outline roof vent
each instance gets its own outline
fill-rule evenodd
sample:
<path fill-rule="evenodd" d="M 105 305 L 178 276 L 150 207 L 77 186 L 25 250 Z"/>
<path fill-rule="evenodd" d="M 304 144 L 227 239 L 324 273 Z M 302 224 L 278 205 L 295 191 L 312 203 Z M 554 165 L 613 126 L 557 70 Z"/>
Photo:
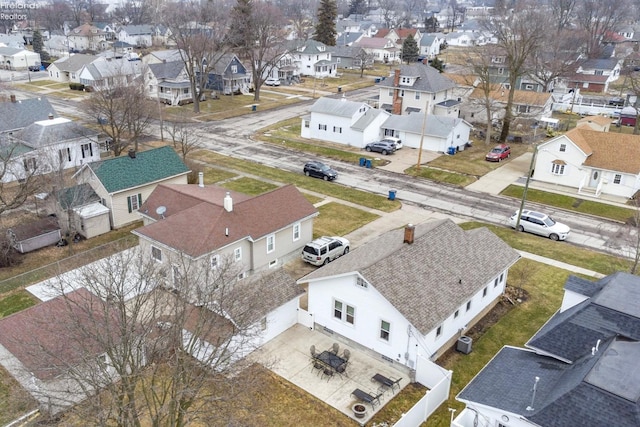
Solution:
<path fill-rule="evenodd" d="M 233 204 L 232 199 L 230 195 L 230 192 L 226 192 L 223 202 L 224 209 L 228 212 L 232 212 L 233 208 Z"/>
<path fill-rule="evenodd" d="M 135 149 L 131 148 L 128 150 L 128 154 L 130 158 L 135 159 L 136 157 L 136 153 Z"/>

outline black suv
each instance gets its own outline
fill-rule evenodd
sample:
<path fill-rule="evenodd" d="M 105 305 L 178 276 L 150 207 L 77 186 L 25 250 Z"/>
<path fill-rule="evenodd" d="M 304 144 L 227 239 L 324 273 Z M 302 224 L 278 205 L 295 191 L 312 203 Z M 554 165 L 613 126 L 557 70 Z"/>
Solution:
<path fill-rule="evenodd" d="M 306 176 L 310 176 L 325 179 L 323 180 L 327 181 L 333 180 L 337 178 L 337 172 L 328 166 L 321 162 L 317 161 L 308 161 L 304 166 L 303 172 Z"/>
<path fill-rule="evenodd" d="M 365 150 L 368 152 L 378 152 L 384 155 L 391 154 L 396 151 L 396 147 L 395 143 L 389 140 L 383 140 L 370 143 L 365 146 Z"/>

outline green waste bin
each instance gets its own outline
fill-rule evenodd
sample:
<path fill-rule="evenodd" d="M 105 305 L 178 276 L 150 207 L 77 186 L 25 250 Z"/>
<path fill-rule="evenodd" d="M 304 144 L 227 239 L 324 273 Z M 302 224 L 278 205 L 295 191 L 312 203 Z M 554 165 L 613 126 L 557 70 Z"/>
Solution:
<path fill-rule="evenodd" d="M 252 105 L 252 111 L 257 111 L 257 105 Z"/>

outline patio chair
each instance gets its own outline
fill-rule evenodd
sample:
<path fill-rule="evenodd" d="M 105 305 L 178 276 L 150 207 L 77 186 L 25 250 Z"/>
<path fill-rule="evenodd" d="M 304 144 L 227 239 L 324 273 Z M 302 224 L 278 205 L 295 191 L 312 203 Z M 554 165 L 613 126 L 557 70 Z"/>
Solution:
<path fill-rule="evenodd" d="M 334 373 L 334 371 L 333 370 L 329 368 L 326 368 L 322 371 L 321 380 L 326 376 L 328 381 L 333 377 Z"/>
<path fill-rule="evenodd" d="M 315 345 L 311 345 L 310 348 L 310 350 L 311 356 L 315 358 L 317 355 Z"/>
<path fill-rule="evenodd" d="M 332 346 L 332 349 L 330 350 L 333 354 L 337 355 L 339 351 L 339 344 L 334 342 Z"/>
<path fill-rule="evenodd" d="M 348 363 L 348 361 L 344 363 L 336 368 L 336 372 L 342 377 L 342 375 L 346 375 L 348 377 L 346 370 Z"/>
<path fill-rule="evenodd" d="M 348 361 L 350 357 L 350 351 L 348 349 L 344 349 L 343 352 L 343 357 L 342 355 L 343 359 L 344 359 Z"/>

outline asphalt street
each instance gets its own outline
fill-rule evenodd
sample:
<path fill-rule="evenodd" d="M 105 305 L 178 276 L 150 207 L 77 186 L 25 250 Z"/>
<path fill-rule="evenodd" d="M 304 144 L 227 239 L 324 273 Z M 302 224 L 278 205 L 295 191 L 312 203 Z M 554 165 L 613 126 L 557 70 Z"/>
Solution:
<path fill-rule="evenodd" d="M 398 173 L 380 169 L 369 169 L 350 164 L 327 160 L 339 173 L 337 184 L 385 195 L 390 190 L 396 190 L 396 198 L 404 203 L 409 203 L 426 210 L 447 214 L 462 219 L 472 219 L 505 226 L 508 218 L 519 207 L 519 201 L 482 191 L 477 184 L 472 190 L 414 178 Z M 200 136 L 205 147 L 221 154 L 253 161 L 280 169 L 302 173 L 302 165 L 310 158 L 309 154 L 266 144 L 251 138 L 259 130 L 284 120 L 308 114 L 314 99 L 309 99 L 300 103 L 273 110 L 258 111 L 242 116 L 218 121 L 195 124 L 193 128 Z M 556 219 L 569 225 L 573 229 L 567 242 L 577 245 L 625 257 L 633 256 L 637 231 L 624 224 L 600 218 L 545 206 L 538 206 L 527 201 L 527 207 L 544 210 Z M 77 102 L 50 97 L 50 101 L 61 115 L 84 116 Z M 333 96 L 344 96 L 350 100 L 364 101 L 377 93 L 374 87 Z M 149 133 L 159 138 L 159 122 L 149 128 Z"/>

